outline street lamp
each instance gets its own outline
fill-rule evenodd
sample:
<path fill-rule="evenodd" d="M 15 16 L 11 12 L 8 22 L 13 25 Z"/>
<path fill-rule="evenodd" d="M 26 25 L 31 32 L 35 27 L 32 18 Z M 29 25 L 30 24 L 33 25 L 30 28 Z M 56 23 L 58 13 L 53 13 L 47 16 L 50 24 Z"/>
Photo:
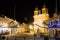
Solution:
<path fill-rule="evenodd" d="M 32 25 L 29 25 L 29 28 L 32 29 L 33 29 Z"/>

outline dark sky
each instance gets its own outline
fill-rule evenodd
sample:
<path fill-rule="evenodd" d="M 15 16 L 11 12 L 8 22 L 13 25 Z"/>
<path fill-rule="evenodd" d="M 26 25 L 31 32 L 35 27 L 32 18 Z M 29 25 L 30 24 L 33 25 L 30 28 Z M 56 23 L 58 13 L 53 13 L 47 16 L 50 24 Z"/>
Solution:
<path fill-rule="evenodd" d="M 28 22 L 33 21 L 33 13 L 34 9 L 36 6 L 37 5 L 40 10 L 44 4 L 45 1 L 46 6 L 49 10 L 49 13 L 51 17 L 52 17 L 52 16 L 55 11 L 55 3 L 56 5 L 55 0 L 15 0 L 17 1 L 11 0 L 3 0 L 1 1 L 0 2 L 0 14 L 6 15 L 7 16 L 11 18 L 14 18 L 14 7 L 16 7 L 15 10 L 16 8 L 15 13 L 15 19 L 21 22 L 25 22 L 25 17 L 26 17 Z M 57 0 L 58 6 L 58 13 L 60 10 L 60 6 L 59 3 L 60 5 L 60 0 Z M 15 4 L 16 4 L 16 5 L 15 6 Z"/>

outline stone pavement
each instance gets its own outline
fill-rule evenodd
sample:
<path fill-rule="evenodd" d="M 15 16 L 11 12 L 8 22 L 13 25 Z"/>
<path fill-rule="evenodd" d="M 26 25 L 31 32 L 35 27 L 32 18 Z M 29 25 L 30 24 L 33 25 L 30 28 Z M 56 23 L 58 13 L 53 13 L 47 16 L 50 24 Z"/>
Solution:
<path fill-rule="evenodd" d="M 47 38 L 47 39 L 43 37 L 31 37 L 33 36 L 30 37 L 26 36 L 28 37 L 24 37 L 12 36 L 8 37 L 10 36 L 2 36 L 1 38 L 0 36 L 0 40 L 48 40 L 46 39 L 51 40 L 60 40 L 60 39 L 51 38 Z"/>

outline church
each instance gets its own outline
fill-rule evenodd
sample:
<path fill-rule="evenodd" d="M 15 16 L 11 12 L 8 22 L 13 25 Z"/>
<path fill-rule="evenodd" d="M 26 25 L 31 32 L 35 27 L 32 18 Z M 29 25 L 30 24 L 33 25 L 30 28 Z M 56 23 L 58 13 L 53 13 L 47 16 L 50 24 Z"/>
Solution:
<path fill-rule="evenodd" d="M 47 9 L 45 5 L 44 4 L 41 10 L 38 10 L 38 7 L 36 6 L 35 10 L 34 10 L 34 15 L 33 18 L 34 18 L 34 22 L 33 23 L 34 24 L 34 30 L 35 32 L 34 33 L 37 34 L 38 33 L 38 29 L 39 29 L 39 31 L 42 35 L 46 35 L 46 36 L 50 35 L 51 33 L 53 33 L 52 35 L 55 35 L 56 34 L 56 30 L 57 30 L 57 34 L 60 29 L 58 29 L 60 27 L 60 16 L 59 15 L 58 16 L 56 12 L 53 14 L 53 17 L 51 18 L 49 17 L 49 14 L 48 14 L 48 8 Z M 58 23 L 56 29 L 55 26 L 54 27 L 52 25 L 55 25 L 57 21 Z M 51 23 L 51 22 L 53 22 Z M 53 24 L 52 24 L 53 23 Z M 51 31 L 52 30 L 52 31 Z"/>

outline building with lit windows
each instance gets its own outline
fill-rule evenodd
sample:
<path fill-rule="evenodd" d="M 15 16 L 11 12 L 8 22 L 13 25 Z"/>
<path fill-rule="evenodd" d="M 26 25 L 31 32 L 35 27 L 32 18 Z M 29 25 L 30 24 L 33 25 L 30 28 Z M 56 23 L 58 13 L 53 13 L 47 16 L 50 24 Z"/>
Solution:
<path fill-rule="evenodd" d="M 0 17 L 0 34 L 4 34 L 5 32 L 9 32 L 9 34 L 14 33 L 15 33 L 17 29 L 16 28 L 20 27 L 18 26 L 19 24 L 17 21 L 12 19 L 5 16 L 4 17 Z"/>

